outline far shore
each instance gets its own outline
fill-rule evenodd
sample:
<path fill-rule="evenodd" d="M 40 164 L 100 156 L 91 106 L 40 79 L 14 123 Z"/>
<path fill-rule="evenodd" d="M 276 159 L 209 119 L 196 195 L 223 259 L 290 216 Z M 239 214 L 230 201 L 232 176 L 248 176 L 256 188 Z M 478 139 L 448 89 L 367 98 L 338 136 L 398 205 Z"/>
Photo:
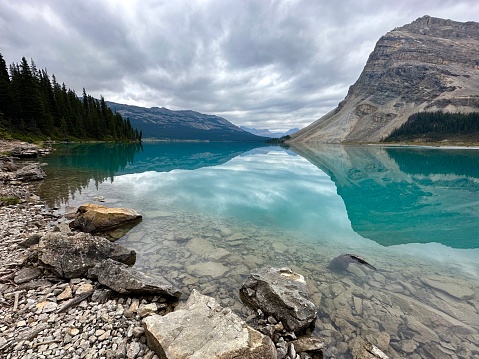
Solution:
<path fill-rule="evenodd" d="M 452 149 L 472 149 L 476 150 L 479 149 L 479 143 L 470 144 L 456 143 L 458 144 L 447 143 L 447 144 L 439 142 L 437 143 L 384 143 L 380 143 L 367 143 L 367 145 L 375 146 L 392 147 L 414 147 L 429 148 Z"/>
<path fill-rule="evenodd" d="M 452 149 L 471 149 L 475 150 L 479 149 L 479 143 L 467 143 L 459 142 L 455 143 L 451 142 L 386 142 L 354 142 L 332 143 L 310 142 L 292 142 L 288 141 L 283 144 L 294 147 L 295 146 L 310 146 L 308 147 L 319 145 L 347 146 L 369 146 L 392 147 L 414 147 L 429 148 Z"/>

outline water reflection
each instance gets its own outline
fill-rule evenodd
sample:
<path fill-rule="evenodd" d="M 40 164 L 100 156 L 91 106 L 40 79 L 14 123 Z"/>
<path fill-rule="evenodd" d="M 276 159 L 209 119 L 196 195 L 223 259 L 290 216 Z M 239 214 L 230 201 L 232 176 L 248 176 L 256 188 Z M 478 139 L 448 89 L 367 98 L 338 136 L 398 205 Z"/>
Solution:
<path fill-rule="evenodd" d="M 64 144 L 55 146 L 55 152 L 43 159 L 49 165 L 44 168 L 48 177 L 39 185 L 38 194 L 47 201 L 49 206 L 57 206 L 64 203 L 82 192 L 93 181 L 95 187 L 107 180 L 114 181 L 115 176 L 130 173 L 139 173 L 147 171 L 154 171 L 161 172 L 182 169 L 194 170 L 206 166 L 215 166 L 227 162 L 231 159 L 257 146 L 258 144 L 217 142 L 210 143 L 200 142 L 183 143 L 159 142 L 141 144 L 111 143 L 77 144 Z"/>
<path fill-rule="evenodd" d="M 121 193 L 129 192 L 128 202 L 136 206 L 140 203 L 142 208 L 150 211 L 160 208 L 169 208 L 226 217 L 260 226 L 269 226 L 279 229 L 289 229 L 304 233 L 315 233 L 316 238 L 341 239 L 356 237 L 347 218 L 343 201 L 337 196 L 336 189 L 329 177 L 301 157 L 288 155 L 280 147 L 269 147 L 246 152 L 219 166 L 203 167 L 194 171 L 186 171 L 179 169 L 167 172 L 151 171 L 120 176 L 115 179 L 115 186 L 108 187 L 109 196 L 125 198 Z"/>
<path fill-rule="evenodd" d="M 336 184 L 338 193 L 344 201 L 353 229 L 362 236 L 387 246 L 408 243 L 424 243 L 437 242 L 453 248 L 479 248 L 479 215 L 476 209 L 479 202 L 479 151 L 469 150 L 436 150 L 417 148 L 394 148 L 370 146 L 334 146 L 312 147 L 302 146 L 293 148 L 299 154 L 328 174 Z"/>
<path fill-rule="evenodd" d="M 45 199 L 48 205 L 53 207 L 66 202 L 77 195 L 93 181 L 97 189 L 100 183 L 109 179 L 112 183 L 115 175 L 129 164 L 133 163 L 135 156 L 142 151 L 142 146 L 138 143 L 91 143 L 89 144 L 68 144 L 56 145 L 53 153 L 42 160 L 48 164 L 44 168 L 47 175 L 46 179 L 40 183 L 37 191 L 42 198 Z"/>

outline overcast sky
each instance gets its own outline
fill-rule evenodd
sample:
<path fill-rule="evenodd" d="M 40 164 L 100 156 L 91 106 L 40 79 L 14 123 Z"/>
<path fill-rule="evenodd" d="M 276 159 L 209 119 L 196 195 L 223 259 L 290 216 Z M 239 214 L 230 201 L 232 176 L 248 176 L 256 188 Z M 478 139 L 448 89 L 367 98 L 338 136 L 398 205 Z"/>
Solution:
<path fill-rule="evenodd" d="M 8 64 L 20 62 L 22 57 L 33 58 L 39 68 L 43 68 L 81 95 L 82 88 L 95 97 L 104 96 L 106 100 L 147 107 L 156 106 L 175 110 L 188 109 L 223 117 L 237 125 L 280 130 L 306 126 L 334 108 L 347 94 L 348 87 L 356 81 L 379 37 L 395 27 L 409 23 L 424 15 L 446 18 L 458 21 L 479 21 L 479 1 L 417 0 L 390 1 L 386 0 L 311 0 L 305 1 L 243 0 L 164 0 L 77 0 L 0 0 L 0 51 Z"/>

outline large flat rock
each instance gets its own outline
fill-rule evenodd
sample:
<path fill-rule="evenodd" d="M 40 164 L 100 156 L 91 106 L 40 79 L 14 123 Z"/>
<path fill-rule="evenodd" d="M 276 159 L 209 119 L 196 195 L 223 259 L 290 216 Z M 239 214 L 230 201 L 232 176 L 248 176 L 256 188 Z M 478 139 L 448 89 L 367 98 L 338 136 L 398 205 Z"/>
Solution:
<path fill-rule="evenodd" d="M 277 357 L 275 347 L 271 339 L 250 327 L 228 308 L 222 308 L 215 299 L 201 294 L 197 291 L 193 290 L 187 302 L 178 306 L 176 310 L 164 316 L 155 315 L 146 317 L 143 322 L 149 346 L 158 354 L 161 359 L 177 359 L 181 358 L 198 359 L 240 359 L 268 359 Z"/>

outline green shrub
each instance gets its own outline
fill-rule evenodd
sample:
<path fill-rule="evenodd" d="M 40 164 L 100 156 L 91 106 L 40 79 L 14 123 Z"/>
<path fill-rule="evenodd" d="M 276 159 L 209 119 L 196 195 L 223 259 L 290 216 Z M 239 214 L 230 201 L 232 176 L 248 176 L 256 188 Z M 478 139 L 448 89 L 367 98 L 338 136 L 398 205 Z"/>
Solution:
<path fill-rule="evenodd" d="M 16 205 L 20 203 L 20 199 L 18 197 L 12 196 L 3 196 L 5 197 L 0 197 L 0 206 Z"/>

